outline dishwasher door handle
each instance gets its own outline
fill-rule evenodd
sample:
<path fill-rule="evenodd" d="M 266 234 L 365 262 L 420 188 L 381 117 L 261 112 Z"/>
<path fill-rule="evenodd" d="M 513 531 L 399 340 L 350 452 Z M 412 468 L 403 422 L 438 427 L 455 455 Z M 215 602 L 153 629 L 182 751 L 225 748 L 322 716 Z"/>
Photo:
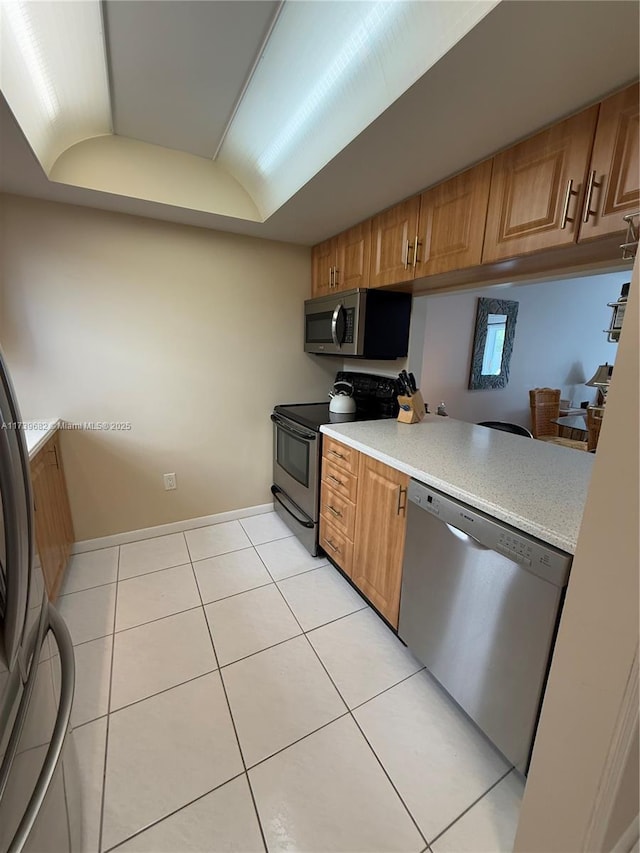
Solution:
<path fill-rule="evenodd" d="M 452 535 L 453 535 L 461 541 L 478 550 L 492 550 L 487 546 L 486 546 L 469 534 L 462 531 L 446 522 L 443 522 Z"/>

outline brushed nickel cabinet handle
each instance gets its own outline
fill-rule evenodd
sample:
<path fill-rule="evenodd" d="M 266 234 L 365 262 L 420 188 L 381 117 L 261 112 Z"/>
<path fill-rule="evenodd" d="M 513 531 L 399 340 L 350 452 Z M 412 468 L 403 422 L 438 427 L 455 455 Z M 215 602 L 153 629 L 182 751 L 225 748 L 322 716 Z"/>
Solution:
<path fill-rule="evenodd" d="M 331 505 L 327 504 L 327 509 L 336 517 L 342 518 L 343 516 L 341 512 L 337 510 Z"/>
<path fill-rule="evenodd" d="M 397 515 L 400 515 L 401 512 L 406 513 L 406 504 L 407 488 L 399 487 L 398 499 L 397 510 Z M 404 494 L 405 498 L 404 503 L 401 503 L 403 494 Z"/>
<path fill-rule="evenodd" d="M 327 545 L 335 552 L 339 554 L 340 550 L 336 545 L 335 547 L 334 543 L 331 540 L 327 539 L 326 540 Z"/>
<path fill-rule="evenodd" d="M 583 214 L 583 223 L 587 223 L 589 219 L 590 215 L 597 216 L 597 210 L 591 210 L 591 201 L 594 187 L 600 188 L 602 186 L 602 182 L 598 182 L 595 180 L 596 176 L 596 170 L 592 170 L 590 173 L 585 198 L 585 202 Z"/>
<path fill-rule="evenodd" d="M 343 481 L 340 480 L 334 476 L 330 474 L 328 474 L 326 478 L 330 480 L 341 486 L 345 485 Z"/>
<path fill-rule="evenodd" d="M 422 245 L 421 241 L 419 241 L 418 233 L 415 236 L 414 250 L 413 265 L 414 270 L 419 262 L 418 253 L 418 247 Z"/>
<path fill-rule="evenodd" d="M 404 263 L 404 269 L 407 269 L 409 265 L 409 254 L 410 244 L 408 239 L 405 240 Z"/>
<path fill-rule="evenodd" d="M 334 282 L 334 288 L 337 288 L 339 285 L 338 277 L 339 269 L 336 267 L 333 268 Z"/>
<path fill-rule="evenodd" d="M 345 457 L 344 455 L 332 449 L 330 450 L 329 450 L 327 455 L 331 455 L 342 460 L 346 458 Z"/>
<path fill-rule="evenodd" d="M 564 231 L 568 222 L 574 222 L 574 218 L 569 218 L 568 213 L 571 196 L 577 196 L 578 192 L 573 189 L 573 179 L 569 179 L 567 186 L 560 227 Z"/>

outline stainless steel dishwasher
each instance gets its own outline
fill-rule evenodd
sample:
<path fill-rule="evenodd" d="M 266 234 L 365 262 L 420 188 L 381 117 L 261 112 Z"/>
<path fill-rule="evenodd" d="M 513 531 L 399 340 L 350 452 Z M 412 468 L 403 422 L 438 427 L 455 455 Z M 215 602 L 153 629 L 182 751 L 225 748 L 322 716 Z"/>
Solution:
<path fill-rule="evenodd" d="M 570 555 L 514 529 L 413 479 L 409 485 L 406 540 L 398 633 L 415 655 L 501 752 L 521 773 L 526 774 L 560 611 L 572 559 Z"/>

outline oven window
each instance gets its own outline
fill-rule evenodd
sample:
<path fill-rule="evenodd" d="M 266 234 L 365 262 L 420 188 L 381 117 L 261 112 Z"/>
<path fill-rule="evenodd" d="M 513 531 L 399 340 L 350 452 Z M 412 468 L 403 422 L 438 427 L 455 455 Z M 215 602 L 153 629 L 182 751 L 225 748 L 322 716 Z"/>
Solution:
<path fill-rule="evenodd" d="M 333 309 L 332 311 L 311 314 L 306 316 L 306 343 L 332 343 L 331 325 L 333 314 Z"/>
<path fill-rule="evenodd" d="M 305 487 L 309 486 L 309 442 L 295 436 L 278 427 L 276 431 L 277 439 L 277 462 L 288 474 Z"/>

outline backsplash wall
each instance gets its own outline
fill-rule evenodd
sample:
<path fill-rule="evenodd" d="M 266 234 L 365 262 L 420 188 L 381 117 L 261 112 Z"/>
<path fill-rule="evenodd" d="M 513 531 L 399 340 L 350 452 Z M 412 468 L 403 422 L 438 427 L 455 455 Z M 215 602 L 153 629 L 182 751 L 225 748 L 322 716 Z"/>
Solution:
<path fill-rule="evenodd" d="M 422 394 L 433 412 L 440 401 L 445 401 L 448 414 L 464 421 L 501 420 L 530 426 L 528 390 L 538 386 L 560 387 L 563 398 L 571 399 L 577 406 L 583 401 L 594 402 L 596 390 L 582 384 L 591 377 L 599 364 L 615 362 L 617 344 L 608 343 L 603 331 L 610 325 L 612 309 L 606 305 L 619 297 L 622 284 L 631 278 L 631 271 L 514 286 L 497 286 L 461 292 L 419 297 L 427 303 L 422 368 Z M 468 384 L 478 296 L 517 301 L 519 306 L 509 381 L 505 389 L 469 391 Z"/>

